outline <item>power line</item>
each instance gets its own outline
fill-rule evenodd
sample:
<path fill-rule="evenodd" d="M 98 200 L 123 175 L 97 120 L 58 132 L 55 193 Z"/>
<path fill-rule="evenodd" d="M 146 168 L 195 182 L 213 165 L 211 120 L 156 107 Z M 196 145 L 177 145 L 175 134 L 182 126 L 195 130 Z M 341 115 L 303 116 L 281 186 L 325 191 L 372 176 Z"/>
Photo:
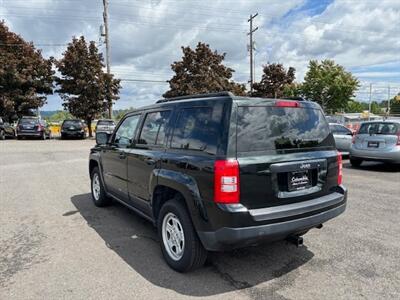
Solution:
<path fill-rule="evenodd" d="M 123 78 L 121 79 L 120 80 L 120 81 L 131 82 L 138 82 L 155 83 L 169 83 L 165 80 L 160 80 L 144 79 L 133 79 Z"/>

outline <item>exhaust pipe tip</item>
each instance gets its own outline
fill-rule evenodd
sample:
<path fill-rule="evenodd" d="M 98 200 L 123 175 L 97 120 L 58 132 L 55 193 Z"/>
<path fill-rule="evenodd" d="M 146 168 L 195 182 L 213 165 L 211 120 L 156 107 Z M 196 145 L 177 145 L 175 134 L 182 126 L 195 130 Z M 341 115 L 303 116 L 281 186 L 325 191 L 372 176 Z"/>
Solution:
<path fill-rule="evenodd" d="M 287 242 L 288 242 L 295 245 L 296 247 L 300 247 L 303 246 L 303 237 L 296 235 L 290 235 L 286 238 Z"/>

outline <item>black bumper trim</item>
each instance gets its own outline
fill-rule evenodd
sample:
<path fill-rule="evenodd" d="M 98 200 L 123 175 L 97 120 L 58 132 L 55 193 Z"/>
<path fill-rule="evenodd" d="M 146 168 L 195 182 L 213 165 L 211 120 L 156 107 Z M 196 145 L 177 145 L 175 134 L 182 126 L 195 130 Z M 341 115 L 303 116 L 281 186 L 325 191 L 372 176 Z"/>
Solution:
<path fill-rule="evenodd" d="M 346 200 L 344 195 L 342 195 L 343 204 L 316 214 L 309 216 L 276 223 L 254 226 L 238 228 L 232 228 L 224 227 L 212 232 L 199 231 L 198 234 L 205 248 L 210 251 L 215 251 L 228 250 L 245 246 L 262 241 L 269 241 L 282 240 L 291 234 L 304 231 L 315 227 L 343 213 L 346 208 Z"/>
<path fill-rule="evenodd" d="M 315 199 L 284 205 L 259 209 L 248 210 L 250 214 L 255 221 L 264 221 L 285 218 L 310 212 L 319 210 L 325 208 L 334 206 L 338 204 L 343 201 L 343 194 L 335 192 Z"/>

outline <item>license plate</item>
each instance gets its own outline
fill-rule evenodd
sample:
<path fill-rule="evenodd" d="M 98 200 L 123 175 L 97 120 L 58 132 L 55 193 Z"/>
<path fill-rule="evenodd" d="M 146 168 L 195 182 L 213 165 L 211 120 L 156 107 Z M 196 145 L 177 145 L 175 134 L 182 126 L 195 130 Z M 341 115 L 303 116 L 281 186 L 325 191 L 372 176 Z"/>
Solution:
<path fill-rule="evenodd" d="M 378 148 L 379 146 L 379 142 L 369 141 L 368 143 L 368 147 L 374 148 Z"/>
<path fill-rule="evenodd" d="M 306 189 L 310 187 L 311 187 L 311 183 L 310 178 L 309 171 L 298 171 L 294 172 L 290 172 L 288 175 L 288 190 L 291 191 L 296 191 Z"/>

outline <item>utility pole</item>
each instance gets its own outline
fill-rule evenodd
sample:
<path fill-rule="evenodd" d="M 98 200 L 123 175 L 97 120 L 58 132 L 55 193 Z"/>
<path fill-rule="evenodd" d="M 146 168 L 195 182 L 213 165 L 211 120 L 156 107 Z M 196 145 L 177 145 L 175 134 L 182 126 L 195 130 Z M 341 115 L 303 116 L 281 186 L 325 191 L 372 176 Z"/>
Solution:
<path fill-rule="evenodd" d="M 369 99 L 369 110 L 368 119 L 370 122 L 371 117 L 371 113 L 372 101 L 372 83 L 370 83 Z"/>
<path fill-rule="evenodd" d="M 387 116 L 389 116 L 390 112 L 390 84 L 388 87 L 388 103 L 387 112 Z"/>
<path fill-rule="evenodd" d="M 254 74 L 253 67 L 253 51 L 254 47 L 253 42 L 253 34 L 257 29 L 258 31 L 258 27 L 257 26 L 254 30 L 253 27 L 253 20 L 257 15 L 258 17 L 258 13 L 257 13 L 253 15 L 250 15 L 250 18 L 248 20 L 249 24 L 250 22 L 250 26 L 249 33 L 246 35 L 249 35 L 250 39 L 249 49 L 250 53 L 250 91 L 252 95 L 253 89 L 253 84 L 254 80 L 253 75 Z"/>
<path fill-rule="evenodd" d="M 103 13 L 104 25 L 105 33 L 104 33 L 106 49 L 106 64 L 107 74 L 110 75 L 110 49 L 109 40 L 108 21 L 108 0 L 103 0 L 103 5 L 104 9 Z M 112 117 L 112 99 L 111 101 L 108 105 L 108 116 L 110 120 Z"/>

